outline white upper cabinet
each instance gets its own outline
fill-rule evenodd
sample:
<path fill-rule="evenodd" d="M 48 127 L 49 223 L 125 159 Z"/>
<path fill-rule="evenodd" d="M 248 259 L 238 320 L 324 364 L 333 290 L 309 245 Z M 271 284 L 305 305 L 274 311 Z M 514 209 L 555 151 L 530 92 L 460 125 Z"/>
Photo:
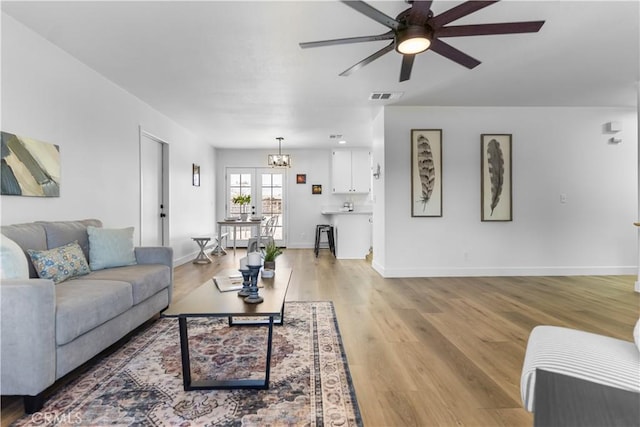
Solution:
<path fill-rule="evenodd" d="M 359 193 L 365 194 L 370 192 L 371 182 L 371 158 L 369 150 L 334 150 L 332 153 L 332 192 L 336 194 L 344 193 L 349 194 Z"/>

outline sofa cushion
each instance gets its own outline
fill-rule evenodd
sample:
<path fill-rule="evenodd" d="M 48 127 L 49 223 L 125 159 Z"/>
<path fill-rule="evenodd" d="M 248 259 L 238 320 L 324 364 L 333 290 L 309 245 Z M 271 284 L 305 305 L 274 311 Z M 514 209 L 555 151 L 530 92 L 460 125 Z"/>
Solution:
<path fill-rule="evenodd" d="M 93 271 L 85 278 L 99 280 L 113 280 L 126 282 L 130 283 L 132 289 L 133 305 L 137 304 L 145 300 L 170 285 L 171 275 L 171 271 L 168 266 L 159 264 L 140 264 L 136 265 Z"/>
<path fill-rule="evenodd" d="M 86 259 L 89 260 L 89 243 L 87 231 L 87 226 L 102 227 L 101 221 L 96 219 L 86 219 L 84 220 L 72 221 L 38 222 L 44 227 L 47 241 L 47 248 L 51 249 L 65 245 L 74 241 L 77 241 L 83 252 Z"/>
<path fill-rule="evenodd" d="M 90 262 L 90 266 L 92 270 L 98 270 L 106 268 L 124 266 L 136 264 L 136 260 L 134 251 L 133 236 L 134 228 L 130 227 L 122 229 L 106 229 L 89 226 L 87 229 L 89 240 Z"/>
<path fill-rule="evenodd" d="M 29 265 L 24 252 L 20 246 L 14 241 L 3 234 L 0 234 L 0 279 L 29 279 Z"/>
<path fill-rule="evenodd" d="M 133 305 L 131 287 L 130 283 L 115 281 L 87 280 L 83 278 L 79 278 L 56 285 L 56 345 L 63 345 L 98 326 L 128 310 Z"/>
<path fill-rule="evenodd" d="M 3 226 L 0 228 L 0 232 L 14 241 L 22 248 L 28 261 L 29 271 L 29 278 L 38 278 L 36 270 L 26 252 L 27 249 L 40 250 L 44 250 L 48 249 L 45 231 L 41 224 L 33 223 L 26 223 L 24 224 L 19 224 Z"/>
<path fill-rule="evenodd" d="M 78 243 L 75 241 L 66 245 L 52 249 L 43 251 L 27 250 L 32 262 L 35 267 L 40 278 L 51 279 L 57 284 L 71 277 L 79 276 L 88 274 L 90 270 L 84 255 Z"/>

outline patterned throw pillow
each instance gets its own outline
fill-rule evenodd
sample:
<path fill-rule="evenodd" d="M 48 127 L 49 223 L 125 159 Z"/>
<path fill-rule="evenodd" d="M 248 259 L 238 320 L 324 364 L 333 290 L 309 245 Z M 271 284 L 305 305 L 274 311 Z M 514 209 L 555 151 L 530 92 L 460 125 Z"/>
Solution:
<path fill-rule="evenodd" d="M 27 251 L 40 278 L 51 279 L 57 284 L 69 278 L 88 274 L 90 270 L 83 252 L 77 241 L 75 241 L 66 245 L 48 250 L 41 251 L 31 250 Z"/>

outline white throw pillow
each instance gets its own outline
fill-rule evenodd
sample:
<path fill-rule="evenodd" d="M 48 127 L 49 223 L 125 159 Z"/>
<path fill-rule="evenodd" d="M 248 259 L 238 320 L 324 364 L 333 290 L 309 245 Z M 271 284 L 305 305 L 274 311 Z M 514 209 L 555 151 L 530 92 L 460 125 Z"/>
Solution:
<path fill-rule="evenodd" d="M 88 226 L 87 230 L 89 241 L 89 261 L 91 270 L 98 270 L 113 267 L 132 265 L 137 264 L 134 251 L 133 237 L 134 227 L 130 227 L 122 229 L 110 229 Z"/>
<path fill-rule="evenodd" d="M 635 343 L 638 348 L 639 352 L 640 350 L 640 317 L 636 323 L 633 334 Z"/>
<path fill-rule="evenodd" d="M 29 270 L 27 258 L 21 247 L 16 242 L 2 234 L 0 234 L 0 279 L 29 279 Z"/>

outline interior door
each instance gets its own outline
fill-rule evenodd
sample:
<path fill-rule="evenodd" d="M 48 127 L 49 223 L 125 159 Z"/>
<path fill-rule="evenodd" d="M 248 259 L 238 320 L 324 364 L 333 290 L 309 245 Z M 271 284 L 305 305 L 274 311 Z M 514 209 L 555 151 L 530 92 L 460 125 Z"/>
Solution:
<path fill-rule="evenodd" d="M 164 164 L 166 144 L 147 134 L 142 131 L 140 139 L 141 196 L 141 207 L 140 244 L 144 246 L 164 246 L 169 237 L 165 235 L 165 220 L 167 208 L 165 197 L 165 169 Z"/>
<path fill-rule="evenodd" d="M 238 216 L 240 212 L 240 207 L 231 201 L 237 195 L 251 194 L 251 201 L 248 212 L 252 215 L 264 217 L 265 221 L 274 215 L 278 217 L 274 238 L 277 246 L 286 246 L 285 237 L 286 222 L 285 213 L 286 200 L 285 193 L 286 171 L 282 169 L 266 168 L 226 168 L 226 216 Z M 238 246 L 246 246 L 248 241 L 254 231 L 251 227 L 237 227 L 236 232 L 236 242 Z M 234 229 L 229 229 L 231 234 Z M 233 240 L 233 234 L 229 237 Z"/>

